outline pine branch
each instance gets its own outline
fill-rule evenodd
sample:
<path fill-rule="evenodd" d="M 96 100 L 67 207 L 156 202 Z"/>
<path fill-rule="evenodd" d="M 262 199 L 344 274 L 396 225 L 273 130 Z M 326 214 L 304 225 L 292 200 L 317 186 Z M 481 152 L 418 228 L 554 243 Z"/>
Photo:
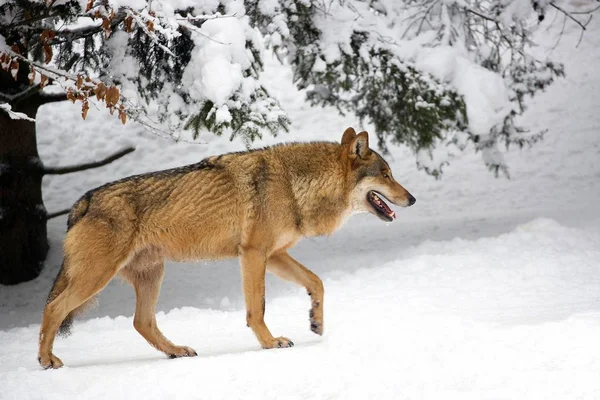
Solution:
<path fill-rule="evenodd" d="M 59 29 L 53 32 L 57 35 L 53 38 L 48 40 L 48 44 L 56 44 L 68 41 L 73 41 L 91 36 L 92 36 L 103 31 L 104 29 L 101 24 L 95 23 L 90 25 L 69 29 Z M 110 23 L 111 30 L 114 30 L 119 24 L 123 22 L 127 15 L 124 11 L 118 11 Z M 42 27 L 42 28 L 26 26 L 19 28 L 32 33 L 41 34 L 48 28 Z"/>
<path fill-rule="evenodd" d="M 82 171 L 84 170 L 96 168 L 106 165 L 134 151 L 136 149 L 133 147 L 128 147 L 104 159 L 99 161 L 71 166 L 63 167 L 56 167 L 44 168 L 43 174 L 48 175 L 59 175 Z"/>

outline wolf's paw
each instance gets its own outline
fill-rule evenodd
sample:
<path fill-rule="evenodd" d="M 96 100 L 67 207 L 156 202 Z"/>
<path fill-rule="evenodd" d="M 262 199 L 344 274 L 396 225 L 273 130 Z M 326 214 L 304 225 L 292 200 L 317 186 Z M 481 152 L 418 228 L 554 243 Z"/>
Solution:
<path fill-rule="evenodd" d="M 60 368 L 64 365 L 62 361 L 51 353 L 50 353 L 46 355 L 42 355 L 38 356 L 38 361 L 42 368 L 47 369 L 51 369 L 49 368 L 56 369 Z"/>
<path fill-rule="evenodd" d="M 197 356 L 197 352 L 193 349 L 189 347 L 185 346 L 177 346 L 172 350 L 167 353 L 169 357 L 170 358 L 191 357 Z"/>
<path fill-rule="evenodd" d="M 322 312 L 315 312 L 315 308 L 314 308 L 309 311 L 310 320 L 310 327 L 311 331 L 319 335 L 323 335 L 323 319 Z"/>
<path fill-rule="evenodd" d="M 311 319 L 310 322 L 310 330 L 316 334 L 321 335 L 323 334 L 323 326 L 322 322 L 318 322 L 314 320 Z"/>
<path fill-rule="evenodd" d="M 284 337 L 276 337 L 278 338 L 273 338 L 270 342 L 264 345 L 263 346 L 264 349 L 279 348 L 286 348 L 293 347 L 294 343 L 289 339 Z"/>

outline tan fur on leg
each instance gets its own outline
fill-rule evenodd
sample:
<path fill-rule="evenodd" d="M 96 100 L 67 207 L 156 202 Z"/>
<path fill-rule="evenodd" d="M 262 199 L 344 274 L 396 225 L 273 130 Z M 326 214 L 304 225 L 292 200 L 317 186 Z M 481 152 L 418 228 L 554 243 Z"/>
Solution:
<path fill-rule="evenodd" d="M 252 249 L 248 249 L 243 251 L 240 257 L 241 258 L 243 286 L 247 311 L 247 324 L 254 332 L 262 347 L 267 349 L 272 348 L 291 347 L 294 345 L 292 341 L 284 337 L 280 337 L 274 338 L 266 325 L 264 321 L 265 303 L 265 283 L 266 257 L 264 253 L 258 250 Z"/>
<path fill-rule="evenodd" d="M 283 251 L 275 254 L 270 257 L 267 262 L 267 270 L 280 278 L 294 283 L 300 286 L 305 287 L 312 300 L 312 306 L 309 314 L 310 318 L 310 326 L 312 331 L 320 335 L 323 333 L 323 311 L 324 289 L 321 279 L 315 274 L 290 256 L 287 252 Z"/>
<path fill-rule="evenodd" d="M 43 318 L 40 330 L 38 361 L 43 368 L 59 368 L 63 365 L 61 360 L 52 354 L 53 343 L 59 327 L 68 314 L 91 298 L 104 288 L 116 273 L 116 268 L 111 270 L 99 268 L 88 270 L 97 272 L 93 278 L 79 274 L 72 274 L 69 278 L 69 283 L 65 290 L 44 309 Z"/>
<path fill-rule="evenodd" d="M 186 346 L 179 346 L 175 345 L 164 336 L 157 326 L 155 315 L 155 307 L 157 303 L 164 274 L 164 261 L 158 252 L 150 250 L 144 250 L 136 255 L 132 261 L 120 272 L 120 275 L 134 287 L 136 294 L 136 309 L 133 323 L 136 330 L 147 340 L 150 345 L 163 352 L 172 358 L 190 356 L 197 356 L 196 350 Z"/>

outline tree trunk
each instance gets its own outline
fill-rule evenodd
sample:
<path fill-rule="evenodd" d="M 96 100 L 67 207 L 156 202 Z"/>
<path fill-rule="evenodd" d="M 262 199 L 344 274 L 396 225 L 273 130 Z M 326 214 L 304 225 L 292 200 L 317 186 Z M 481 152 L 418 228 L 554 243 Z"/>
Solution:
<path fill-rule="evenodd" d="M 43 167 L 37 151 L 36 130 L 35 122 L 11 119 L 6 112 L 0 112 L 0 283 L 6 285 L 15 284 L 36 278 L 42 270 L 49 247 L 46 228 L 47 214 L 43 203 L 41 186 L 43 174 Z M 33 96 L 21 102 L 10 103 L 14 111 L 24 113 L 34 119 L 40 104 L 38 96 Z M 0 88 L 5 94 L 7 88 L 17 86 L 12 77 L 4 71 L 0 71 Z"/>

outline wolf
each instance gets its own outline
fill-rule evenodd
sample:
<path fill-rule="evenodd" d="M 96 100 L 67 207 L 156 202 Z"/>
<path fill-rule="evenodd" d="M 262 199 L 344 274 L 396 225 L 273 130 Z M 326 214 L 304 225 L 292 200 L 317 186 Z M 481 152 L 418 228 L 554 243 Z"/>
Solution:
<path fill-rule="evenodd" d="M 256 150 L 212 156 L 189 166 L 134 176 L 106 184 L 88 192 L 74 204 L 69 216 L 63 250 L 63 264 L 51 290 L 44 311 L 40 330 L 38 361 L 43 368 L 60 368 L 64 363 L 51 352 L 57 332 L 68 333 L 74 317 L 82 312 L 114 276 L 119 275 L 132 285 L 137 295 L 133 326 L 150 344 L 170 357 L 197 356 L 191 347 L 174 345 L 158 329 L 155 317 L 155 308 L 164 274 L 164 258 L 178 261 L 239 257 L 246 308 L 246 322 L 264 349 L 292 347 L 294 342 L 285 337 L 274 337 L 265 323 L 265 271 L 306 288 L 311 300 L 310 329 L 320 336 L 323 332 L 324 287 L 321 279 L 286 252 L 303 237 L 333 234 L 353 213 L 368 212 L 389 223 L 397 217 L 385 200 L 402 207 L 414 205 L 416 199 L 394 179 L 388 163 L 376 152 L 369 148 L 368 133 L 347 128 L 340 142 L 315 142 L 283 144 Z"/>

